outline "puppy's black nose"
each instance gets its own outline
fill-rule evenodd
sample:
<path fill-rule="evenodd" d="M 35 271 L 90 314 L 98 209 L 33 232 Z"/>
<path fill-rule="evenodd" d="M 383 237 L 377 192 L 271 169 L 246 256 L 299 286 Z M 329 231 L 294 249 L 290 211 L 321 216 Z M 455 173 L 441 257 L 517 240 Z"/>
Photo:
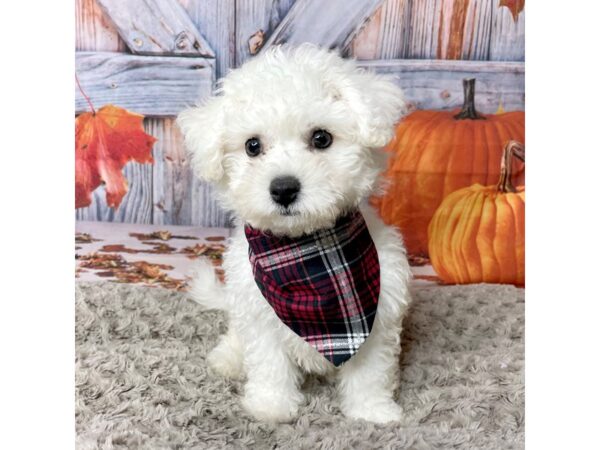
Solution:
<path fill-rule="evenodd" d="M 286 207 L 295 201 L 300 190 L 301 185 L 298 179 L 292 176 L 284 176 L 273 179 L 270 185 L 270 193 L 273 200 L 277 203 L 285 207 Z"/>

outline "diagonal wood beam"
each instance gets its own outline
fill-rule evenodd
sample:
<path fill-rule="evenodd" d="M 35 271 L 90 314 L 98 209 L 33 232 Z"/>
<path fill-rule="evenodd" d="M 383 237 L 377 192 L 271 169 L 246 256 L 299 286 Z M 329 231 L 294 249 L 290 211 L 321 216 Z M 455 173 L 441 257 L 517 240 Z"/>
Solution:
<path fill-rule="evenodd" d="M 143 55 L 158 55 L 191 56 L 214 58 L 215 54 L 189 17 L 187 13 L 177 0 L 96 0 L 102 9 L 113 22 L 119 34 L 133 53 Z"/>
<path fill-rule="evenodd" d="M 284 43 L 297 44 L 308 42 L 320 45 L 327 48 L 346 48 L 360 29 L 380 5 L 382 0 L 297 0 L 288 13 L 268 39 L 263 48 Z"/>

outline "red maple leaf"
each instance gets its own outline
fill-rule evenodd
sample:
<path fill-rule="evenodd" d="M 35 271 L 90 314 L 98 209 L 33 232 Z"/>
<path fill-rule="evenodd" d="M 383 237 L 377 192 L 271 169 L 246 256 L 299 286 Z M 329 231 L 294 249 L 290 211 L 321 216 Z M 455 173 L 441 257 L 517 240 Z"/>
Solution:
<path fill-rule="evenodd" d="M 524 8 L 525 0 L 500 0 L 499 7 L 505 6 L 510 10 L 513 17 L 514 22 L 516 22 L 519 14 Z"/>
<path fill-rule="evenodd" d="M 76 202 L 76 208 L 88 206 L 91 202 L 91 194 L 101 183 L 105 183 L 107 205 L 117 209 L 128 189 L 126 180 L 122 172 L 124 165 L 130 161 L 136 161 L 140 163 L 153 163 L 151 149 L 157 139 L 145 133 L 142 126 L 143 116 L 112 105 L 107 105 L 94 112 L 81 114 L 76 118 L 75 127 L 75 146 L 76 176 L 75 184 Z"/>

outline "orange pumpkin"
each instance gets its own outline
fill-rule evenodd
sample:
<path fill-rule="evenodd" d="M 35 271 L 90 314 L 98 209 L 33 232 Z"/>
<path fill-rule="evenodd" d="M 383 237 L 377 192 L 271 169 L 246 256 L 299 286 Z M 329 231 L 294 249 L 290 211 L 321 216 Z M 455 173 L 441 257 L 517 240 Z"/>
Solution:
<path fill-rule="evenodd" d="M 440 278 L 446 282 L 459 284 L 485 282 L 525 285 L 525 190 L 523 186 L 513 187 L 511 180 L 512 159 L 514 155 L 524 161 L 524 146 L 512 140 L 505 147 L 502 158 L 500 180 L 496 186 L 484 186 L 478 184 L 461 189 L 449 195 L 442 203 L 435 213 L 428 228 L 429 242 L 429 253 L 432 265 Z"/>
<path fill-rule="evenodd" d="M 463 80 L 465 98 L 463 108 L 459 111 L 434 111 L 426 110 L 416 111 L 407 116 L 397 127 L 395 139 L 386 148 L 392 153 L 386 174 L 388 182 L 387 191 L 382 197 L 374 198 L 373 202 L 386 223 L 396 225 L 402 232 L 408 252 L 414 255 L 427 256 L 427 227 L 435 211 L 446 196 L 458 189 L 477 183 L 487 185 L 495 182 L 499 174 L 497 162 L 501 156 L 504 143 L 512 139 L 524 142 L 524 111 L 517 111 L 499 114 L 479 114 L 475 109 L 474 79 Z"/>

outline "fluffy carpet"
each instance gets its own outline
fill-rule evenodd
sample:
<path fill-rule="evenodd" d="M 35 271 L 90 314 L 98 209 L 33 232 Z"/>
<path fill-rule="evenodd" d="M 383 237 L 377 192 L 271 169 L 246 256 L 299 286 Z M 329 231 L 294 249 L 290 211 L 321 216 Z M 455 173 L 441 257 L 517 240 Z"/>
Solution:
<path fill-rule="evenodd" d="M 524 442 L 524 292 L 511 286 L 483 285 L 423 288 L 415 291 L 415 300 L 405 321 L 401 357 L 402 373 L 397 398 L 406 412 L 402 423 L 379 425 L 347 419 L 340 415 L 331 386 L 317 378 L 309 378 L 304 386 L 308 400 L 298 419 L 292 424 L 272 425 L 253 421 L 241 408 L 238 400 L 242 383 L 223 379 L 207 370 L 204 358 L 226 326 L 223 314 L 213 311 L 205 311 L 177 292 L 108 283 L 78 283 L 76 289 L 76 425 L 77 448 L 130 449 L 134 448 L 333 449 L 400 449 L 451 448 L 502 449 L 523 448 Z"/>

